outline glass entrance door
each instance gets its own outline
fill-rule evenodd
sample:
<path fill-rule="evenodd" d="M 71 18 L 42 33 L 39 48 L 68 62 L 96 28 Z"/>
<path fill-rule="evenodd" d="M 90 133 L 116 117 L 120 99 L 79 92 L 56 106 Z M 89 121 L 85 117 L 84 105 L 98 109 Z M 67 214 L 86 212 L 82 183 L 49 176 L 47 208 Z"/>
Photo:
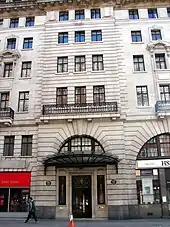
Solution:
<path fill-rule="evenodd" d="M 89 175 L 84 175 L 82 176 L 72 176 L 72 212 L 74 217 L 77 218 L 91 218 L 92 216 L 92 210 L 91 185 L 91 176 Z"/>

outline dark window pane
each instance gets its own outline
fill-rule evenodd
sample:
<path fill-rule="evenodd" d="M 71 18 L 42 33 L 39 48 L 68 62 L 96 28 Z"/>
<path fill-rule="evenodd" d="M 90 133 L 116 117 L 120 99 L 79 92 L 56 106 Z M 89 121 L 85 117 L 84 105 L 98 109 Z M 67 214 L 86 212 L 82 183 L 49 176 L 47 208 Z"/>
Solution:
<path fill-rule="evenodd" d="M 105 176 L 103 175 L 97 175 L 97 198 L 98 204 L 105 204 Z"/>
<path fill-rule="evenodd" d="M 27 136 L 22 136 L 22 140 L 21 151 L 21 155 L 24 156 L 32 156 L 32 135 L 25 135 Z"/>
<path fill-rule="evenodd" d="M 66 176 L 59 176 L 59 205 L 66 205 Z"/>
<path fill-rule="evenodd" d="M 14 154 L 14 142 L 15 136 L 5 136 L 4 139 L 4 146 L 3 155 L 6 156 L 13 156 Z"/>

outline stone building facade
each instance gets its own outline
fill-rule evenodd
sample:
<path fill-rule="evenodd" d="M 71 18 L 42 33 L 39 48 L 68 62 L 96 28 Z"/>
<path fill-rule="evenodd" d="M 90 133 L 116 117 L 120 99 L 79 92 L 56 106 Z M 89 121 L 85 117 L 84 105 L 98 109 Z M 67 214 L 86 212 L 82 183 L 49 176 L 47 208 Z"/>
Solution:
<path fill-rule="evenodd" d="M 75 1 L 51 1 L 45 0 L 11 1 L 3 0 L 0 5 L 0 126 L 0 216 L 20 216 L 25 215 L 27 198 L 30 194 L 36 199 L 38 217 L 53 218 L 67 218 L 71 214 L 78 218 L 101 218 L 116 219 L 169 216 L 170 188 L 169 184 L 170 122 L 169 118 L 170 86 L 170 64 L 169 59 L 170 43 L 169 36 L 170 10 L 168 6 L 169 2 L 149 1 L 98 1 L 89 2 Z"/>

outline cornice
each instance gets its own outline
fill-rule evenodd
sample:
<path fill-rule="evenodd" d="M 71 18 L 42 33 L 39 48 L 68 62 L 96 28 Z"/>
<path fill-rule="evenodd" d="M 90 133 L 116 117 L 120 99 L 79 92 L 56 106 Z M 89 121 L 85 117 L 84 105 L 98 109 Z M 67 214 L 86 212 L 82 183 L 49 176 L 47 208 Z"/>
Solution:
<path fill-rule="evenodd" d="M 59 8 L 63 6 L 68 8 L 86 7 L 95 6 L 105 5 L 120 9 L 121 8 L 135 8 L 139 7 L 143 8 L 147 5 L 149 5 L 153 7 L 159 6 L 166 5 L 170 4 L 170 0 L 163 0 L 165 1 L 159 0 L 27 0 L 21 1 L 23 0 L 19 0 L 16 2 L 0 2 L 0 13 L 5 12 L 10 12 L 25 11 L 30 10 L 32 11 L 39 10 L 44 12 L 50 9 L 51 10 L 55 10 L 55 8 Z"/>

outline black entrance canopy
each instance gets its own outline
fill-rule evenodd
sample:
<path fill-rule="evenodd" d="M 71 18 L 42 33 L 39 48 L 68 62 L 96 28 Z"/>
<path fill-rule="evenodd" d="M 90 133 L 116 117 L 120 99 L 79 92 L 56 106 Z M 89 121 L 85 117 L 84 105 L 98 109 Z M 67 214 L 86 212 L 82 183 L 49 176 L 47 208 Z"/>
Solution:
<path fill-rule="evenodd" d="M 104 153 L 100 154 L 92 153 L 91 154 L 85 153 L 75 153 L 71 152 L 69 153 L 57 153 L 57 154 L 47 158 L 44 162 L 45 170 L 45 175 L 48 166 L 55 166 L 59 168 L 72 167 L 77 167 L 81 168 L 86 167 L 102 166 L 111 165 L 115 165 L 116 167 L 116 171 L 118 174 L 118 158 L 113 157 L 111 154 Z"/>
<path fill-rule="evenodd" d="M 64 143 L 58 152 L 58 153 L 48 157 L 44 160 L 45 174 L 48 166 L 54 166 L 59 168 L 74 167 L 82 168 L 85 167 L 97 167 L 109 165 L 115 165 L 117 174 L 118 172 L 118 162 L 119 162 L 118 158 L 107 152 L 105 152 L 103 148 L 99 142 L 93 138 L 89 136 L 74 136 L 65 141 Z"/>

